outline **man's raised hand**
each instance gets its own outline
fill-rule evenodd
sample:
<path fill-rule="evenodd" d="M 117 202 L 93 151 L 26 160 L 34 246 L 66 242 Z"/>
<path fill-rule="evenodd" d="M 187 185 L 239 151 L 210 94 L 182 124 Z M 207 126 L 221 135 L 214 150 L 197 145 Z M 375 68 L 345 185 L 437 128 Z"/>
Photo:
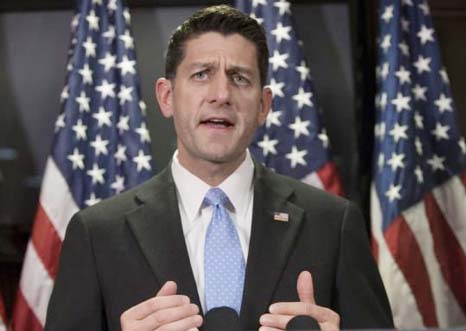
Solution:
<path fill-rule="evenodd" d="M 339 329 L 340 318 L 338 314 L 330 309 L 317 305 L 315 301 L 313 283 L 311 274 L 307 271 L 303 271 L 298 275 L 297 288 L 299 302 L 280 302 L 272 304 L 269 308 L 269 313 L 263 314 L 260 319 L 260 331 L 280 331 L 285 330 L 288 323 L 291 319 L 299 315 L 310 316 L 318 322 L 321 330 L 324 331 L 338 331 Z"/>
<path fill-rule="evenodd" d="M 125 311 L 120 318 L 121 327 L 122 331 L 191 331 L 198 330 L 198 327 L 202 325 L 203 320 L 199 313 L 199 309 L 197 305 L 190 303 L 189 297 L 182 295 L 177 295 L 177 285 L 174 281 L 169 281 L 164 284 L 155 297 L 138 304 Z"/>

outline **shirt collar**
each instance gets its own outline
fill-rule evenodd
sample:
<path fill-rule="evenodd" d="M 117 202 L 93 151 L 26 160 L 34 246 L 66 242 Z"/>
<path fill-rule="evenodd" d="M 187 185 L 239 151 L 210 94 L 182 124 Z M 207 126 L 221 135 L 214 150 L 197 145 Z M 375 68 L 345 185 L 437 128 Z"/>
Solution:
<path fill-rule="evenodd" d="M 174 181 L 182 204 L 190 221 L 194 220 L 199 213 L 202 203 L 207 192 L 212 187 L 193 174 L 180 163 L 178 159 L 178 151 L 175 151 L 172 159 L 171 168 Z M 225 192 L 236 211 L 240 211 L 246 209 L 252 190 L 252 183 L 254 171 L 254 165 L 248 149 L 246 152 L 246 156 L 244 160 L 237 169 L 218 186 L 221 189 Z"/>
<path fill-rule="evenodd" d="M 235 210 L 236 213 L 242 211 L 246 208 L 249 201 L 250 195 L 252 191 L 252 185 L 254 170 L 254 165 L 252 159 L 248 150 L 247 149 L 245 159 L 235 171 L 221 183 L 218 187 L 223 190 L 228 197 Z"/>

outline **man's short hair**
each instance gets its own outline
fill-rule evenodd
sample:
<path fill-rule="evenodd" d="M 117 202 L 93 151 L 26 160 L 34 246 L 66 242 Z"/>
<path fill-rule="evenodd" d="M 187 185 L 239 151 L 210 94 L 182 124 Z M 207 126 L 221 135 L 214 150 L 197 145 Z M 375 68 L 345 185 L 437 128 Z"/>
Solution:
<path fill-rule="evenodd" d="M 172 79 L 176 76 L 176 71 L 178 66 L 182 61 L 185 55 L 184 50 L 186 42 L 203 34 L 209 32 L 217 32 L 225 36 L 237 33 L 254 44 L 256 47 L 257 61 L 259 68 L 261 87 L 266 84 L 267 77 L 269 53 L 264 29 L 260 26 L 256 20 L 238 10 L 227 5 L 219 5 L 205 8 L 196 12 L 176 29 L 169 40 L 165 64 L 165 77 Z"/>

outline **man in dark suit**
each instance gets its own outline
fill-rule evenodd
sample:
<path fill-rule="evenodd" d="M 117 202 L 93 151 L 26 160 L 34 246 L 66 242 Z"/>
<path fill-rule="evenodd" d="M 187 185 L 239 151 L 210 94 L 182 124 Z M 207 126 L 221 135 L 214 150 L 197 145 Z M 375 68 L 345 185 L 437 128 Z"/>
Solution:
<path fill-rule="evenodd" d="M 232 245 L 236 245 L 240 258 L 234 265 L 220 265 L 231 257 L 216 262 L 214 271 L 239 269 L 239 285 L 226 283 L 225 297 L 240 288 L 240 323 L 243 329 L 284 330 L 289 320 L 298 315 L 308 315 L 317 320 L 322 330 L 337 330 L 341 328 L 377 328 L 392 327 L 391 312 L 381 280 L 371 255 L 364 223 L 358 210 L 349 202 L 270 171 L 252 160 L 247 149 L 258 126 L 264 123 L 271 105 L 271 90 L 265 86 L 268 61 L 268 53 L 263 30 L 254 20 L 227 6 L 216 6 L 199 11 L 176 30 L 170 41 L 166 61 L 166 77 L 157 81 L 156 92 L 161 111 L 167 117 L 173 117 L 177 134 L 177 150 L 169 167 L 149 181 L 136 188 L 77 213 L 70 222 L 63 246 L 58 273 L 47 316 L 46 330 L 196 330 L 202 327 L 204 312 L 217 305 L 230 305 L 229 301 L 212 304 L 207 251 L 210 226 L 220 218 L 233 224 Z M 213 188 L 226 194 L 224 206 L 205 204 Z"/>

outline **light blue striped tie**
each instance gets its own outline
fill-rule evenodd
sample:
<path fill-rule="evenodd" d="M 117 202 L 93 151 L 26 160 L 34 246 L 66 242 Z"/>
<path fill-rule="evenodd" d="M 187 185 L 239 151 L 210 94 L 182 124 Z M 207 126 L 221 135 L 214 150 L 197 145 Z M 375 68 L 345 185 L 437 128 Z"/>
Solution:
<path fill-rule="evenodd" d="M 204 200 L 205 203 L 213 208 L 212 218 L 206 233 L 204 259 L 205 283 L 205 298 L 207 311 L 216 307 L 226 306 L 235 310 L 239 315 L 241 306 L 245 274 L 245 264 L 239 239 L 238 234 L 225 206 L 229 200 L 225 193 L 220 188 L 211 188 L 207 193 Z"/>

